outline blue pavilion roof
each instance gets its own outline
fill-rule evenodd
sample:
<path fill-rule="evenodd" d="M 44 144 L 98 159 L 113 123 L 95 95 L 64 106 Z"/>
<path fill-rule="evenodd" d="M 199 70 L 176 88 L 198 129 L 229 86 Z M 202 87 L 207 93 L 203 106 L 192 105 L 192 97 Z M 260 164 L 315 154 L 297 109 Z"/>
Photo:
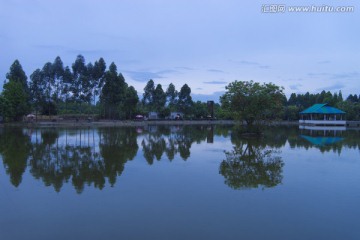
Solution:
<path fill-rule="evenodd" d="M 345 112 L 336 108 L 328 106 L 327 107 L 327 103 L 323 103 L 325 104 L 315 104 L 312 106 L 308 108 L 301 112 L 299 113 L 302 114 L 345 114 Z"/>

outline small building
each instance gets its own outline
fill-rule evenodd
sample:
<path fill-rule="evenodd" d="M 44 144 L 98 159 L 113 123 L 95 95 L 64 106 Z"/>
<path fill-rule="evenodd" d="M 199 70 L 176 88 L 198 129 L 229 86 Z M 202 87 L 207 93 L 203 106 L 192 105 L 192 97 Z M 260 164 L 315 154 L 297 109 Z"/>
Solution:
<path fill-rule="evenodd" d="M 157 112 L 149 112 L 148 115 L 148 119 L 151 120 L 155 120 L 159 119 L 159 117 Z"/>
<path fill-rule="evenodd" d="M 322 104 L 316 104 L 310 107 L 299 113 L 300 115 L 299 125 L 312 125 L 333 126 L 345 126 L 346 124 L 345 116 L 345 112 L 336 108 L 328 106 L 328 105 L 329 104 L 326 103 Z"/>
<path fill-rule="evenodd" d="M 184 118 L 184 114 L 180 112 L 171 112 L 170 115 L 170 119 L 173 120 L 182 120 Z"/>

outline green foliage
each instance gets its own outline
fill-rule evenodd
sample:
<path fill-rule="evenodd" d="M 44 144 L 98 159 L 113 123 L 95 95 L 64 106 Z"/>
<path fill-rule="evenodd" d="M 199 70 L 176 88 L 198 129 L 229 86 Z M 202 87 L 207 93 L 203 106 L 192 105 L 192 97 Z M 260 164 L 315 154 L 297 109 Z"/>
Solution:
<path fill-rule="evenodd" d="M 151 78 L 147 83 L 144 89 L 143 97 L 142 99 L 142 103 L 146 110 L 149 111 L 154 111 L 154 99 L 155 85 L 153 80 Z"/>
<path fill-rule="evenodd" d="M 161 84 L 158 84 L 155 89 L 153 93 L 153 98 L 152 96 L 153 102 L 153 109 L 158 112 L 162 111 L 165 107 L 166 101 L 166 95 L 162 88 Z"/>
<path fill-rule="evenodd" d="M 2 110 L 3 117 L 8 120 L 11 121 L 17 121 L 21 120 L 23 116 L 29 112 L 29 106 L 27 102 L 28 98 L 28 96 L 25 91 L 21 83 L 14 81 L 10 81 L 4 85 L 3 88 L 1 104 L 3 109 Z"/>
<path fill-rule="evenodd" d="M 196 119 L 206 119 L 209 113 L 208 114 L 207 104 L 203 102 L 199 101 L 198 101 L 194 103 L 192 107 L 192 114 L 195 118 Z"/>
<path fill-rule="evenodd" d="M 14 81 L 20 83 L 25 92 L 28 94 L 27 76 L 26 75 L 19 61 L 17 60 L 16 59 L 12 65 L 11 64 L 10 70 L 6 75 L 6 79 L 8 79 L 8 81 Z"/>
<path fill-rule="evenodd" d="M 282 87 L 279 87 L 271 83 L 265 83 L 261 84 L 253 81 L 236 81 L 229 84 L 226 88 L 226 92 L 220 99 L 223 108 L 229 112 L 235 119 L 246 122 L 248 126 L 260 123 L 264 121 L 269 121 L 277 118 L 279 112 L 282 109 L 284 96 Z"/>
<path fill-rule="evenodd" d="M 118 119 L 131 118 L 135 111 L 136 106 L 138 101 L 137 91 L 132 87 L 129 88 L 122 74 L 117 72 L 117 68 L 114 62 L 110 64 L 109 70 L 105 73 L 104 78 L 104 86 L 101 93 L 100 97 L 100 101 L 103 107 L 103 117 L 113 119 Z"/>
<path fill-rule="evenodd" d="M 300 108 L 294 105 L 289 105 L 291 106 L 286 106 L 284 110 L 284 114 L 283 119 L 288 121 L 292 121 L 299 120 L 299 116 Z"/>
<path fill-rule="evenodd" d="M 166 96 L 168 104 L 168 108 L 169 107 L 171 111 L 175 111 L 175 105 L 176 107 L 178 93 L 175 88 L 174 84 L 170 83 L 166 91 Z"/>
<path fill-rule="evenodd" d="M 126 114 L 126 118 L 128 119 L 132 119 L 133 118 L 135 114 L 137 109 L 137 105 L 139 101 L 139 98 L 137 92 L 133 86 L 127 87 L 125 99 L 124 110 Z"/>
<path fill-rule="evenodd" d="M 186 115 L 190 115 L 191 114 L 191 110 L 193 103 L 191 95 L 191 91 L 190 87 L 186 84 L 184 84 L 181 88 L 179 93 L 178 96 L 178 101 L 177 103 L 178 111 L 182 112 Z"/>
<path fill-rule="evenodd" d="M 321 93 L 311 94 L 308 91 L 304 94 L 297 94 L 293 93 L 291 94 L 289 99 L 286 104 L 288 106 L 297 106 L 299 109 L 301 111 L 315 104 L 320 103 L 326 103 L 330 105 L 330 106 L 334 106 L 338 103 L 343 101 L 343 99 L 341 91 L 338 93 L 335 92 L 333 95 L 330 91 L 324 91 L 324 89 Z"/>
<path fill-rule="evenodd" d="M 355 120 L 359 121 L 360 119 L 360 103 L 356 102 L 346 101 L 342 101 L 337 104 L 336 107 L 346 112 L 346 119 L 351 121 L 355 121 Z"/>
<path fill-rule="evenodd" d="M 27 77 L 19 61 L 15 60 L 13 64 L 11 65 L 10 70 L 6 75 L 8 82 L 4 84 L 0 102 L 0 108 L 1 114 L 6 121 L 18 121 L 22 119 L 22 117 L 30 111 L 30 101 L 29 88 L 27 84 Z"/>

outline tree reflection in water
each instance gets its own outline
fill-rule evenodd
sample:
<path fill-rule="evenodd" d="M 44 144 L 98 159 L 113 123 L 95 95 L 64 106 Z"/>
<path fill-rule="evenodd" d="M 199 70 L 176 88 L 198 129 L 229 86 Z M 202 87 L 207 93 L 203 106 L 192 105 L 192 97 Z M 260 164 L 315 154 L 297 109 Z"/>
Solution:
<path fill-rule="evenodd" d="M 225 151 L 226 159 L 221 162 L 219 170 L 220 174 L 224 176 L 227 185 L 234 189 L 256 188 L 260 187 L 267 188 L 274 187 L 282 182 L 282 169 L 284 164 L 279 154 L 279 150 L 270 147 L 263 141 L 265 139 L 231 138 L 236 141 L 232 151 Z"/>
<path fill-rule="evenodd" d="M 22 176 L 25 171 L 27 164 L 27 160 L 30 153 L 31 143 L 29 137 L 24 134 L 22 129 L 16 128 L 0 128 L 0 152 L 2 156 L 4 166 L 6 170 L 6 173 L 10 175 L 10 180 L 12 184 L 16 187 L 18 187 L 22 181 Z"/>
<path fill-rule="evenodd" d="M 167 157 L 171 162 L 174 158 L 178 153 L 183 160 L 187 160 L 190 156 L 190 151 L 191 147 L 194 142 L 203 142 L 207 138 L 209 130 L 208 131 L 207 126 L 149 126 L 147 130 L 141 143 L 144 155 L 144 157 L 149 164 L 152 165 L 155 159 L 160 161 L 164 153 L 165 153 Z"/>
<path fill-rule="evenodd" d="M 210 144 L 214 142 L 214 136 L 222 136 L 227 139 L 231 136 L 231 141 L 234 146 L 232 150 L 225 153 L 225 159 L 220 163 L 219 172 L 224 176 L 226 185 L 236 189 L 263 187 L 273 187 L 282 182 L 282 169 L 284 164 L 278 151 L 287 143 L 291 148 L 314 148 L 312 144 L 300 137 L 299 128 L 273 127 L 265 129 L 263 139 L 248 139 L 241 137 L 238 131 L 230 126 L 199 126 L 149 126 L 138 129 L 134 128 L 96 128 L 52 129 L 42 128 L 38 129 L 6 128 L 0 128 L 0 152 L 4 167 L 12 185 L 17 187 L 21 184 L 23 175 L 28 167 L 32 176 L 43 181 L 46 186 L 52 186 L 56 191 L 60 191 L 66 182 L 71 182 L 77 192 L 81 193 L 87 184 L 99 189 L 103 189 L 108 181 L 110 186 L 114 186 L 119 176 L 123 173 L 126 163 L 137 156 L 145 161 L 150 165 L 156 160 L 166 160 L 173 161 L 177 156 L 185 161 L 191 158 L 191 148 L 193 144 L 206 142 Z M 340 155 L 343 148 L 351 148 L 360 149 L 359 131 L 347 131 L 342 133 L 342 141 L 334 145 L 326 146 L 326 151 L 337 151 Z M 138 141 L 141 145 L 141 151 L 139 151 Z"/>
<path fill-rule="evenodd" d="M 80 193 L 84 190 L 85 185 L 92 185 L 96 188 L 102 189 L 105 186 L 106 178 L 112 187 L 115 184 L 117 176 L 122 174 L 126 162 L 133 159 L 136 155 L 138 150 L 136 130 L 132 128 L 120 129 L 121 128 L 113 129 L 77 129 L 67 130 L 45 129 L 35 129 L 35 133 L 31 133 L 29 138 L 25 133 L 20 140 L 18 134 L 9 134 L 7 141 L 10 143 L 21 141 L 21 146 L 27 146 L 26 141 L 30 143 L 30 138 L 32 135 L 32 144 L 29 144 L 29 149 L 22 159 L 23 166 L 20 173 L 17 167 L 10 166 L 9 168 L 17 171 L 20 179 L 26 167 L 27 159 L 29 160 L 30 172 L 36 179 L 40 179 L 44 182 L 46 186 L 53 186 L 56 191 L 60 191 L 65 182 L 71 181 L 77 192 Z M 6 153 L 19 153 L 14 143 L 6 146 L 7 150 L 2 152 L 5 164 L 6 162 Z M 9 161 L 10 165 L 17 162 Z"/>

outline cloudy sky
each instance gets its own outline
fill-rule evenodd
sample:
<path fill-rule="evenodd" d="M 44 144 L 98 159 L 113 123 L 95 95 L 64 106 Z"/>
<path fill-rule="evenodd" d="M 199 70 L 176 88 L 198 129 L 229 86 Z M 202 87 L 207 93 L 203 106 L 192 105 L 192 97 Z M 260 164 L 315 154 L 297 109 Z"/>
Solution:
<path fill-rule="evenodd" d="M 101 57 L 105 59 L 107 66 L 114 62 L 129 84 L 134 86 L 141 94 L 149 78 L 163 85 L 164 90 L 171 81 L 179 89 L 185 82 L 191 87 L 194 98 L 203 100 L 212 99 L 216 101 L 229 82 L 236 80 L 252 80 L 260 82 L 271 82 L 284 87 L 287 97 L 292 93 L 319 92 L 324 89 L 333 92 L 342 91 L 344 97 L 351 93 L 360 94 L 360 1 L 342 0 L 327 1 L 323 0 L 250 0 L 246 1 L 234 0 L 0 0 L 0 75 L 3 80 L 15 58 L 19 60 L 28 76 L 37 68 L 41 68 L 48 61 L 53 62 L 56 56 L 60 56 L 65 65 L 71 65 L 77 55 L 82 54 L 88 62 L 93 62 Z M 289 12 L 291 6 L 352 6 L 353 12 Z M 280 13 L 268 13 L 271 9 L 268 4 L 285 4 L 285 10 Z"/>

